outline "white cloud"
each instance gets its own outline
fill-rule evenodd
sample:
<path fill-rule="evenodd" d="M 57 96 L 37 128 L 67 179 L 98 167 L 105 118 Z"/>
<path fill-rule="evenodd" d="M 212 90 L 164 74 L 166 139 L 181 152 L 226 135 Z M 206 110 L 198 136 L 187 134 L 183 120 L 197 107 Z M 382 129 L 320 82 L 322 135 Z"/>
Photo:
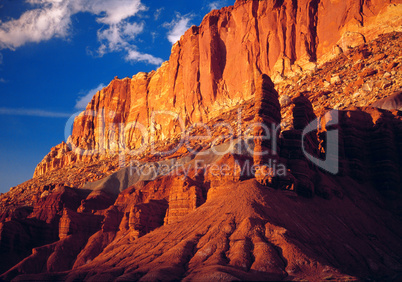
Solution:
<path fill-rule="evenodd" d="M 9 108 L 0 108 L 0 115 L 8 115 L 29 116 L 45 117 L 58 118 L 67 118 L 71 116 L 71 114 L 66 113 L 54 112 L 37 109 L 29 109 L 19 108 L 15 109 Z"/>
<path fill-rule="evenodd" d="M 208 9 L 209 7 L 210 11 L 217 9 L 219 9 L 223 7 L 228 5 L 227 0 L 217 0 L 219 1 L 214 1 L 208 4 Z"/>
<path fill-rule="evenodd" d="M 132 17 L 148 9 L 141 2 L 141 0 L 26 0 L 32 5 L 32 9 L 23 13 L 19 19 L 13 19 L 6 22 L 0 22 L 0 49 L 7 48 L 13 50 L 29 42 L 39 42 L 48 40 L 55 37 L 64 38 L 69 37 L 71 26 L 71 17 L 76 14 L 83 12 L 87 12 L 97 16 L 96 21 L 104 25 L 97 33 L 100 44 L 98 51 L 99 55 L 101 56 L 108 52 L 118 52 L 123 51 L 127 53 L 137 48 L 134 41 L 137 35 L 143 32 L 144 28 L 144 23 L 132 22 Z"/>
<path fill-rule="evenodd" d="M 126 61 L 135 62 L 143 62 L 155 65 L 161 65 L 163 61 L 162 59 L 153 56 L 149 54 L 139 52 L 134 44 L 130 44 L 130 41 L 134 40 L 136 36 L 142 32 L 145 24 L 129 23 L 121 23 L 112 25 L 107 29 L 98 31 L 98 38 L 101 43 L 101 45 L 98 50 L 98 54 L 101 56 L 108 52 L 121 51 L 125 50 L 126 54 L 125 58 Z"/>
<path fill-rule="evenodd" d="M 0 78 L 0 83 L 7 83 L 7 80 L 3 79 L 5 78 Z"/>
<path fill-rule="evenodd" d="M 139 24 L 135 23 L 131 24 L 126 22 L 123 22 L 118 24 L 114 24 L 110 26 L 106 29 L 98 31 L 98 39 L 101 43 L 101 46 L 99 48 L 99 54 L 102 55 L 106 52 L 115 51 L 121 51 L 127 48 L 130 48 L 130 41 L 135 39 L 136 35 L 140 34 L 143 30 L 145 24 Z"/>
<path fill-rule="evenodd" d="M 88 104 L 92 99 L 95 94 L 99 91 L 105 87 L 105 85 L 101 83 L 96 88 L 89 90 L 86 94 L 82 94 L 85 96 L 81 96 L 77 101 L 75 107 L 77 109 L 85 109 Z"/>
<path fill-rule="evenodd" d="M 190 26 L 190 20 L 194 17 L 190 14 L 189 14 L 182 16 L 178 13 L 177 12 L 175 20 L 174 18 L 170 23 L 164 23 L 164 27 L 169 29 L 167 36 L 168 40 L 173 44 L 177 42 L 180 38 Z"/>
<path fill-rule="evenodd" d="M 13 19 L 7 22 L 1 23 L 0 28 L 0 49 L 8 48 L 14 50 L 14 49 L 23 45 L 28 42 L 38 42 L 49 39 L 53 37 L 65 37 L 68 32 L 70 24 L 70 15 L 66 4 L 61 3 L 59 4 L 45 3 L 42 8 L 30 10 L 26 12 L 18 19 Z"/>
<path fill-rule="evenodd" d="M 138 12 L 147 10 L 146 6 L 142 5 L 141 0 L 75 0 L 69 0 L 71 3 L 74 11 L 81 12 L 89 12 L 99 16 L 97 19 L 98 22 L 110 25 L 117 24 L 126 19 L 137 14 Z M 64 0 L 51 0 L 59 2 Z"/>
<path fill-rule="evenodd" d="M 163 7 L 161 8 L 160 8 L 156 10 L 155 9 L 154 15 L 154 19 L 155 21 L 158 20 L 161 14 L 164 9 Z"/>
<path fill-rule="evenodd" d="M 161 65 L 163 62 L 163 60 L 159 58 L 153 56 L 149 54 L 142 53 L 135 50 L 129 50 L 127 55 L 126 58 L 127 61 L 144 62 L 155 65 Z"/>

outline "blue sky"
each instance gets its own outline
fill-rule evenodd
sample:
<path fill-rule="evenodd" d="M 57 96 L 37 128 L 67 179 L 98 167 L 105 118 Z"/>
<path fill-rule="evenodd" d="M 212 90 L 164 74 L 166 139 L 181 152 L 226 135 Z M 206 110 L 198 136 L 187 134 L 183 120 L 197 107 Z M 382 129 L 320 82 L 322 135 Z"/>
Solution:
<path fill-rule="evenodd" d="M 194 24 L 199 26 L 204 16 L 211 10 L 234 4 L 234 0 L 165 1 L 147 0 L 0 0 L 0 192 L 6 192 L 11 187 L 19 184 L 31 178 L 35 167 L 52 148 L 64 140 L 64 128 L 69 116 L 83 108 L 97 90 L 108 84 L 116 75 L 120 78 L 129 77 L 141 71 L 150 71 L 158 68 L 163 61 L 168 60 L 172 44 L 177 41 L 187 28 Z"/>

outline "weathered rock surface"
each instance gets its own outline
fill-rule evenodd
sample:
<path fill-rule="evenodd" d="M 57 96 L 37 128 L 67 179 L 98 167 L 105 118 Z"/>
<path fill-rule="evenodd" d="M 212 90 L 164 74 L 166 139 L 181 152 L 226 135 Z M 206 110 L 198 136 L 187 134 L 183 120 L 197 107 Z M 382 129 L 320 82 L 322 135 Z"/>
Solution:
<path fill-rule="evenodd" d="M 376 253 L 367 252 L 366 244 L 378 248 L 378 244 L 370 239 L 387 235 L 387 244 L 395 241 L 395 234 L 386 230 L 396 228 L 397 220 L 393 223 L 371 218 L 373 213 L 388 217 L 390 212 L 382 210 L 381 203 L 371 211 L 373 201 L 384 201 L 379 193 L 386 191 L 400 193 L 400 182 L 398 171 L 401 161 L 390 152 L 398 152 L 401 119 L 388 111 L 368 108 L 345 111 L 336 111 L 339 115 L 338 129 L 341 137 L 340 156 L 343 167 L 339 179 L 310 165 L 301 155 L 300 129 L 313 120 L 315 115 L 306 97 L 298 96 L 293 100 L 294 130 L 284 132 L 279 141 L 281 159 L 285 161 L 297 183 L 296 193 L 309 196 L 318 195 L 323 197 L 307 200 L 289 191 L 273 190 L 245 179 L 254 177 L 243 170 L 246 162 L 251 161 L 255 146 L 250 152 L 240 147 L 248 147 L 245 141 L 229 146 L 225 143 L 207 151 L 202 151 L 193 158 L 185 158 L 183 169 L 187 169 L 188 177 L 167 174 L 153 175 L 149 178 L 129 177 L 131 168 L 125 168 L 106 179 L 90 185 L 94 192 L 63 187 L 53 189 L 37 203 L 43 205 L 43 211 L 37 205 L 33 211 L 15 213 L 20 217 L 37 217 L 50 224 L 63 212 L 59 224 L 58 234 L 61 240 L 49 245 L 38 248 L 28 257 L 4 274 L 1 278 L 10 279 L 24 273 L 54 272 L 54 274 L 34 276 L 19 276 L 23 279 L 70 279 L 70 277 L 85 279 L 102 279 L 103 275 L 133 279 L 152 277 L 156 279 L 203 278 L 207 275 L 222 275 L 223 268 L 227 279 L 283 279 L 289 277 L 322 279 L 328 276 L 345 279 L 350 275 L 357 277 L 391 277 L 398 272 L 397 253 L 387 254 L 388 260 L 379 262 Z M 273 215 L 270 206 L 275 206 L 277 224 L 287 222 L 288 226 L 302 226 L 306 224 L 294 220 L 308 221 L 311 225 L 305 231 L 309 239 L 305 239 L 298 228 L 292 229 L 295 235 L 290 235 L 296 242 L 271 237 L 260 232 L 268 225 L 271 232 L 279 228 L 272 220 Z M 332 119 L 325 116 L 318 131 L 308 137 L 308 146 L 325 155 L 325 134 L 331 127 L 326 124 Z M 98 195 L 115 194 L 109 183 L 115 178 L 116 189 L 119 193 L 114 204 L 103 210 L 99 205 L 104 198 L 93 197 L 94 193 Z M 311 205 L 318 209 L 325 207 L 330 209 L 335 218 L 328 221 L 311 217 Z M 323 236 L 321 229 L 328 230 L 325 249 L 332 251 L 323 253 L 310 244 L 315 236 Z M 344 240 L 348 242 L 356 241 L 346 255 L 338 253 L 339 258 L 334 259 L 336 246 L 345 244 Z M 155 236 L 166 236 L 160 234 L 175 234 L 180 224 L 184 233 L 178 237 L 168 237 L 160 247 L 156 247 L 159 243 Z M 139 254 L 134 260 L 131 256 L 124 258 L 125 251 L 118 251 L 132 245 L 140 248 L 132 251 Z M 104 273 L 104 265 L 118 255 L 120 263 L 115 263 Z M 357 236 L 355 227 L 375 235 L 364 235 L 365 244 L 361 243 L 361 231 Z M 359 183 L 365 170 L 374 171 L 373 178 L 363 176 L 364 184 Z M 356 254 L 363 254 L 367 266 L 357 263 Z M 361 195 L 361 191 L 366 191 L 365 197 L 357 207 L 353 204 Z M 92 199 L 94 208 L 82 209 L 83 203 Z M 186 168 L 191 164 L 202 160 L 206 166 Z M 198 213 L 211 220 L 210 224 L 197 218 Z M 221 205 L 222 211 L 209 207 L 209 203 Z M 63 250 L 73 244 L 68 256 L 63 256 Z M 215 153 L 226 151 L 231 146 L 232 152 L 222 155 Z M 69 274 L 57 274 L 57 271 L 72 270 Z M 347 229 L 335 229 L 339 225 L 347 224 Z M 151 262 L 157 257 L 158 267 Z M 388 144 L 383 149 L 376 144 Z M 337 217 L 342 217 L 342 223 L 337 222 Z M 310 220 L 321 222 L 316 226 Z M 189 272 L 182 270 L 186 264 Z M 72 207 L 80 212 L 73 211 L 67 207 Z M 360 169 L 359 162 L 366 166 Z M 351 236 L 349 228 L 355 230 Z M 381 257 L 385 249 L 380 248 Z M 187 233 L 185 241 L 181 236 Z M 137 241 L 143 242 L 145 249 Z M 225 164 L 225 169 L 218 170 Z M 254 197 L 259 199 L 256 204 Z M 288 199 L 285 203 L 281 199 Z"/>
<path fill-rule="evenodd" d="M 217 279 L 231 280 L 238 279 L 246 280 L 261 279 L 267 280 L 294 279 L 320 280 L 329 279 L 341 280 L 365 277 L 388 279 L 396 278 L 402 267 L 399 260 L 401 250 L 399 242 L 402 230 L 398 221 L 380 207 L 380 198 L 375 190 L 368 192 L 369 188 L 350 179 L 345 179 L 335 185 L 341 190 L 350 195 L 343 199 L 335 198 L 330 201 L 319 198 L 310 199 L 295 197 L 287 191 L 273 190 L 260 185 L 253 179 L 234 184 L 218 186 L 206 203 L 174 224 L 166 225 L 133 242 L 129 233 L 123 234 L 106 248 L 100 256 L 69 272 L 34 275 L 21 275 L 19 279 L 91 280 L 122 279 L 128 280 Z M 11 272 L 2 278 L 11 278 Z M 352 184 L 354 189 L 344 189 Z"/>
<path fill-rule="evenodd" d="M 380 100 L 372 104 L 371 106 L 383 109 L 390 110 L 396 110 L 401 111 L 402 109 L 402 91 L 397 91 L 397 92 L 390 96 Z"/>
<path fill-rule="evenodd" d="M 186 175 L 175 179 L 170 189 L 169 200 L 169 206 L 166 212 L 166 215 L 164 220 L 165 224 L 171 224 L 176 222 L 184 216 L 193 211 L 198 207 L 205 202 L 203 194 L 203 183 L 198 183 Z"/>
<path fill-rule="evenodd" d="M 263 74 L 258 81 L 255 96 L 255 102 L 256 114 L 254 120 L 253 136 L 254 144 L 254 154 L 253 158 L 254 164 L 256 170 L 255 175 L 256 179 L 262 184 L 267 185 L 272 185 L 273 178 L 277 177 L 273 168 L 273 164 L 277 162 L 279 154 L 279 138 L 281 117 L 280 110 L 280 105 L 277 92 L 274 88 L 274 84 L 267 75 Z"/>
<path fill-rule="evenodd" d="M 43 195 L 37 202 L 31 210 L 29 207 L 21 207 L 15 210 L 12 215 L 5 219 L 0 225 L 0 257 L 5 259 L 2 262 L 2 272 L 16 264 L 16 259 L 19 261 L 30 254 L 31 250 L 34 248 L 57 241 L 59 236 L 58 226 L 63 213 L 63 208 L 77 209 L 81 200 L 87 196 L 89 192 L 84 190 L 79 190 L 63 186 L 59 186 L 55 188 L 47 186 L 46 189 L 54 188 L 49 194 L 49 190 L 44 190 Z"/>
<path fill-rule="evenodd" d="M 75 156 L 76 155 L 69 153 L 71 154 L 66 154 L 72 149 L 63 141 L 62 143 L 52 148 L 49 154 L 47 154 L 38 166 L 34 173 L 34 177 L 41 175 L 53 169 L 63 167 L 76 161 Z"/>
<path fill-rule="evenodd" d="M 163 225 L 176 227 L 180 224 L 188 224 L 199 211 L 205 209 L 212 214 L 202 215 L 212 219 L 215 211 L 208 208 L 208 201 L 221 201 L 222 207 L 233 203 L 233 210 L 225 211 L 225 215 L 237 213 L 233 201 L 226 198 L 233 193 L 245 196 L 241 213 L 258 212 L 260 219 L 255 222 L 255 214 L 243 220 L 229 224 L 236 234 L 228 245 L 234 251 L 228 253 L 228 247 L 223 247 L 224 257 L 213 255 L 205 265 L 202 250 L 199 257 L 190 252 L 195 245 L 188 246 L 181 241 L 178 251 L 171 245 L 166 253 L 179 253 L 186 257 L 195 256 L 187 263 L 184 258 L 177 261 L 157 255 L 159 262 L 169 269 L 170 265 L 178 271 L 174 277 L 205 277 L 204 267 L 218 273 L 217 265 L 229 265 L 233 267 L 231 271 L 226 270 L 227 278 L 256 279 L 281 279 L 289 277 L 322 279 L 325 272 L 330 277 L 363 277 L 383 275 L 390 277 L 399 271 L 394 254 L 379 267 L 374 254 L 369 254 L 371 263 L 367 268 L 354 264 L 355 270 L 351 271 L 343 264 L 325 256 L 325 263 L 313 261 L 324 259 L 307 257 L 308 266 L 299 262 L 307 253 L 314 252 L 308 244 L 303 251 L 292 245 L 284 247 L 291 249 L 284 260 L 277 251 L 277 242 L 254 234 L 254 227 L 260 230 L 261 211 L 279 203 L 261 202 L 258 208 L 248 194 L 241 193 L 235 189 L 252 189 L 277 197 L 294 199 L 295 203 L 302 201 L 304 209 L 323 200 L 301 200 L 294 192 L 277 190 L 279 194 L 271 194 L 274 190 L 246 180 L 255 177 L 245 168 L 248 162 L 254 163 L 257 144 L 251 145 L 255 139 L 254 135 L 245 140 L 222 144 L 206 150 L 202 150 L 192 157 L 148 163 L 122 169 L 103 180 L 87 185 L 92 191 L 61 187 L 45 190 L 46 194 L 37 203 L 33 210 L 15 212 L 17 218 L 36 218 L 49 225 L 59 221 L 58 235 L 60 240 L 50 245 L 35 249 L 34 253 L 4 274 L 2 278 L 9 279 L 24 273 L 54 272 L 75 269 L 70 275 L 84 275 L 80 271 L 92 266 L 91 274 L 104 272 L 97 265 L 108 252 L 112 252 L 121 244 L 131 244 L 160 232 Z M 322 117 L 318 124 L 310 102 L 304 95 L 298 95 L 292 101 L 294 129 L 285 131 L 278 137 L 279 155 L 276 160 L 286 163 L 297 193 L 309 197 L 316 195 L 326 199 L 327 204 L 341 201 L 333 210 L 335 218 L 341 216 L 341 207 L 348 206 L 349 212 L 357 215 L 347 224 L 355 224 L 370 205 L 368 201 L 385 201 L 383 197 L 387 195 L 400 195 L 401 187 L 400 171 L 401 167 L 400 138 L 402 123 L 401 117 L 391 112 L 370 107 L 331 112 Z M 304 136 L 304 147 L 316 157 L 329 158 L 326 143 L 328 130 L 339 130 L 339 147 L 340 171 L 336 177 L 308 162 L 302 152 L 302 129 L 314 120 L 316 131 Z M 130 279 L 138 279 L 156 267 L 146 257 L 154 252 L 151 248 L 143 253 L 145 261 L 135 260 L 140 270 L 134 271 Z M 203 248 L 201 241 L 219 242 L 219 233 L 214 232 L 203 239 L 206 233 L 196 231 L 194 239 Z M 108 269 L 111 278 L 131 273 L 132 265 L 124 265 Z M 60 252 L 65 244 L 73 244 L 75 239 L 80 248 L 71 250 L 69 257 L 63 258 Z M 279 122 L 281 118 L 270 118 L 262 108 L 261 99 L 254 111 L 267 117 L 262 122 Z M 159 279 L 173 278 L 173 271 L 162 271 L 150 274 Z M 345 233 L 331 233 L 327 241 L 347 240 Z M 346 260 L 352 264 L 355 254 L 363 252 L 359 243 Z M 186 263 L 194 268 L 194 274 L 180 272 Z M 220 230 L 222 223 L 213 220 L 208 228 Z M 292 222 L 286 212 L 278 216 L 278 222 L 285 220 Z M 24 279 L 43 279 L 51 276 L 20 276 Z M 206 243 L 205 249 L 220 250 L 221 244 L 210 246 Z M 36 268 L 34 261 L 42 261 L 46 268 Z M 379 203 L 376 212 L 389 214 Z M 388 222 L 378 226 L 379 233 L 385 231 Z M 364 188 L 367 194 L 364 200 L 358 200 Z M 146 168 L 147 176 L 134 173 Z M 54 274 L 55 279 L 67 278 L 62 274 Z M 364 206 L 349 204 L 357 200 Z M 152 239 L 149 245 L 158 244 L 157 240 Z M 281 205 L 275 208 L 282 211 L 286 208 Z M 320 234 L 315 228 L 310 235 Z M 389 210 L 398 210 L 397 206 L 390 206 Z M 367 244 L 378 245 L 370 239 Z M 336 114 L 337 123 L 331 124 L 334 118 Z M 180 170 L 171 170 L 179 164 Z M 273 224 L 270 217 L 266 224 Z M 261 83 L 267 90 L 268 84 Z M 113 205 L 109 199 L 116 199 Z M 326 246 L 332 250 L 337 247 Z M 273 99 L 276 105 L 279 99 Z M 272 264 L 266 265 L 268 259 Z M 290 266 L 283 261 L 291 262 Z M 274 188 L 279 186 L 267 185 Z M 186 171 L 186 175 L 179 175 Z"/>
<path fill-rule="evenodd" d="M 400 243 L 401 231 L 402 120 L 400 112 L 368 107 L 382 98 L 399 99 L 390 95 L 401 87 L 402 33 L 385 34 L 373 41 L 368 40 L 380 33 L 400 27 L 400 1 L 237 1 L 235 6 L 211 12 L 199 27 L 192 27 L 173 48 L 171 59 L 155 72 L 138 74 L 131 79 L 116 79 L 94 96 L 86 111 L 75 120 L 73 133 L 69 140 L 72 150 L 64 143 L 55 147 L 37 167 L 34 179 L 20 185 L 0 197 L 0 271 L 5 272 L 0 279 L 33 280 L 217 280 L 298 280 L 353 279 L 400 280 L 402 271 Z M 250 130 L 249 125 L 255 121 L 276 126 L 282 121 L 278 136 L 277 155 L 259 159 L 254 152 L 263 151 L 272 144 L 259 142 L 263 132 Z M 266 163 L 270 159 L 285 165 L 287 175 L 269 183 L 255 180 L 252 165 Z M 335 175 L 307 159 L 305 152 L 322 160 L 339 159 L 339 170 Z M 177 147 L 184 125 L 190 136 L 204 136 L 210 128 L 210 136 L 191 139 L 186 146 Z M 148 148 L 134 157 L 124 151 L 138 148 L 144 142 L 154 143 L 155 151 Z M 330 151 L 330 132 L 337 132 L 337 154 Z M 179 115 L 159 114 L 152 120 L 153 110 L 173 111 Z M 336 54 L 336 58 L 310 71 L 317 61 L 324 61 Z M 270 74 L 279 83 L 275 87 L 264 73 Z M 306 135 L 303 131 L 310 123 L 313 130 Z M 127 153 L 124 160 L 114 155 L 122 152 Z M 190 125 L 203 120 L 206 126 Z M 129 166 L 119 170 L 123 162 Z M 140 129 L 150 132 L 148 137 Z"/>
<path fill-rule="evenodd" d="M 402 22 L 402 0 L 374 1 L 320 1 L 314 0 L 292 1 L 249 1 L 237 0 L 234 6 L 212 11 L 206 16 L 199 27 L 192 26 L 173 47 L 170 59 L 157 70 L 149 73 L 139 73 L 131 78 L 115 79 L 105 88 L 98 92 L 87 106 L 86 110 L 75 119 L 72 134 L 68 141 L 73 153 L 64 154 L 67 150 L 63 144 L 59 145 L 38 165 L 34 175 L 38 176 L 54 168 L 59 168 L 78 161 L 91 161 L 121 152 L 134 150 L 149 142 L 173 138 L 182 131 L 184 126 L 198 122 L 205 122 L 218 115 L 223 111 L 232 108 L 253 97 L 259 76 L 264 73 L 270 75 L 277 83 L 286 77 L 310 69 L 315 69 L 318 61 L 324 62 L 333 57 L 335 46 L 345 52 L 354 47 L 373 39 L 380 34 L 400 29 Z"/>
<path fill-rule="evenodd" d="M 31 255 L 27 257 L 9 270 L 3 275 L 3 279 L 8 280 L 21 273 L 29 273 L 33 274 L 38 273 L 45 273 L 61 271 L 65 271 L 71 269 L 76 258 L 81 249 L 84 245 L 87 239 L 87 237 L 82 234 L 74 235 L 66 237 L 61 240 L 54 243 L 36 248 L 33 249 Z"/>
<path fill-rule="evenodd" d="M 61 240 L 69 236 L 69 235 L 78 234 L 91 235 L 100 229 L 102 220 L 103 220 L 103 216 L 98 215 L 94 215 L 91 213 L 78 213 L 71 210 L 67 208 L 64 208 L 62 217 L 60 218 L 59 229 L 59 237 Z"/>

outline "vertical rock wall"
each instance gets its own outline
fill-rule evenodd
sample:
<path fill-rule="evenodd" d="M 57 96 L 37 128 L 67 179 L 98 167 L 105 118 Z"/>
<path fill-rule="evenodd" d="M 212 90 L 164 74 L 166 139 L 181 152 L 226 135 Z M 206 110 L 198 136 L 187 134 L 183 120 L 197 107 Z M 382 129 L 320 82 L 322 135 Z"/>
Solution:
<path fill-rule="evenodd" d="M 62 167 L 80 160 L 89 161 L 99 157 L 116 154 L 123 151 L 132 152 L 148 142 L 155 142 L 176 136 L 187 125 L 197 122 L 204 122 L 254 96 L 258 77 L 263 73 L 270 75 L 274 81 L 280 81 L 282 77 L 308 69 L 314 69 L 318 60 L 324 61 L 343 50 L 371 39 L 385 32 L 400 29 L 401 23 L 402 0 L 341 1 L 325 0 L 305 0 L 299 1 L 285 0 L 253 1 L 237 0 L 235 5 L 210 12 L 203 20 L 200 26 L 192 26 L 172 48 L 170 59 L 157 70 L 149 73 L 139 73 L 131 78 L 115 79 L 106 87 L 96 94 L 83 113 L 75 119 L 72 134 L 68 141 L 74 153 L 52 154 L 46 157 L 36 168 L 35 177 L 43 174 L 52 169 Z"/>

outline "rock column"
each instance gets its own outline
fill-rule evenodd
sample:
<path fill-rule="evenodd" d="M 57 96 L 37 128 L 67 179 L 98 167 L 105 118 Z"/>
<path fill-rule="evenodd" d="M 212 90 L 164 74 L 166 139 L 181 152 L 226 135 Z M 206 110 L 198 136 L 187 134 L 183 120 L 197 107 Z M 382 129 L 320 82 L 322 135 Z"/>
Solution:
<path fill-rule="evenodd" d="M 272 185 L 275 174 L 275 166 L 279 160 L 278 153 L 278 144 L 280 129 L 281 114 L 280 113 L 280 105 L 277 92 L 274 88 L 274 84 L 268 76 L 264 74 L 262 74 L 257 81 L 255 96 L 255 106 L 256 114 L 254 120 L 253 134 L 255 147 L 254 148 L 254 154 L 253 158 L 255 170 L 255 176 L 258 182 L 264 185 Z"/>

